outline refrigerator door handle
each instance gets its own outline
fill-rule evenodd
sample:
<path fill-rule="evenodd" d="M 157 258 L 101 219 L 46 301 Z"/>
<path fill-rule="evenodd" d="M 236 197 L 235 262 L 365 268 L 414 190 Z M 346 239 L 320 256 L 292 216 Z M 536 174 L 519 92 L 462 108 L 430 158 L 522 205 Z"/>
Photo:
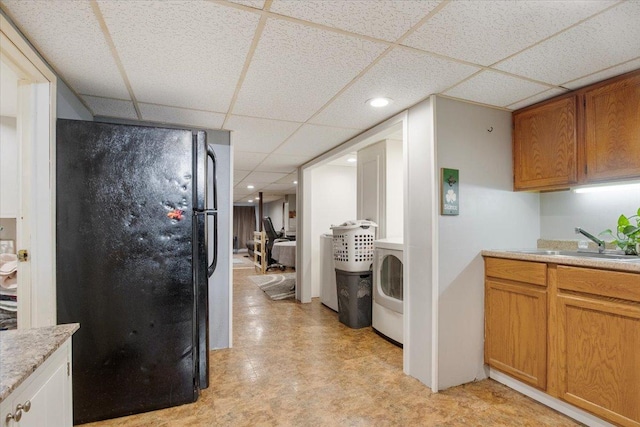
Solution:
<path fill-rule="evenodd" d="M 218 211 L 217 202 L 217 164 L 215 152 L 211 146 L 207 143 L 207 156 L 211 159 L 213 167 L 212 175 L 213 179 L 212 185 L 213 187 L 212 191 L 213 191 L 212 209 L 208 211 L 207 215 L 213 215 L 214 222 L 213 227 L 214 227 L 213 234 L 213 258 L 211 263 L 207 269 L 208 278 L 212 276 L 217 266 L 218 250 L 218 220 L 217 209 Z"/>

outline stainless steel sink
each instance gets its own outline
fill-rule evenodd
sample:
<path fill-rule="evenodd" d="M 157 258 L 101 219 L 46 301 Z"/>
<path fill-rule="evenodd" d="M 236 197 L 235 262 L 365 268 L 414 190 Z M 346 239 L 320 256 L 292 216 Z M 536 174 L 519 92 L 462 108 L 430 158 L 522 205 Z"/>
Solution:
<path fill-rule="evenodd" d="M 540 249 L 530 249 L 525 250 L 515 250 L 511 252 L 552 256 L 567 256 L 585 258 L 592 258 L 616 261 L 635 262 L 640 262 L 640 257 L 632 255 L 626 255 L 614 252 L 603 252 L 605 253 L 591 252 L 550 250 Z"/>

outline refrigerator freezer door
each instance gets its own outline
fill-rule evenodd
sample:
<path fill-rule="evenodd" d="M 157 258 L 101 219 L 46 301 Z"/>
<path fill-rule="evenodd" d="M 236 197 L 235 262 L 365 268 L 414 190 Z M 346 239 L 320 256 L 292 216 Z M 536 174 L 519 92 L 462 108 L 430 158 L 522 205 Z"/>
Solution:
<path fill-rule="evenodd" d="M 63 120 L 58 120 L 57 133 L 57 299 L 58 323 L 79 322 L 82 326 L 73 338 L 74 424 L 116 417 L 195 401 L 197 397 L 196 363 L 195 290 L 192 265 L 192 231 L 193 137 L 191 131 Z"/>

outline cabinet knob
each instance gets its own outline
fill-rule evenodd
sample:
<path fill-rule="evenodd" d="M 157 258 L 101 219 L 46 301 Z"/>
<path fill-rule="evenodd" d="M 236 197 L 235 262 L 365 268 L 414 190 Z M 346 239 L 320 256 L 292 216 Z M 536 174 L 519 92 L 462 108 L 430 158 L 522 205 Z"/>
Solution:
<path fill-rule="evenodd" d="M 29 411 L 31 408 L 31 404 L 30 400 L 28 400 L 23 404 L 18 404 L 16 407 L 16 411 L 20 410 L 24 410 L 24 412 L 29 412 Z"/>
<path fill-rule="evenodd" d="M 5 424 L 7 425 L 14 419 L 14 415 L 12 413 L 8 413 L 5 418 Z"/>
<path fill-rule="evenodd" d="M 22 409 L 18 409 L 13 416 L 16 422 L 19 422 L 21 420 L 23 412 Z"/>

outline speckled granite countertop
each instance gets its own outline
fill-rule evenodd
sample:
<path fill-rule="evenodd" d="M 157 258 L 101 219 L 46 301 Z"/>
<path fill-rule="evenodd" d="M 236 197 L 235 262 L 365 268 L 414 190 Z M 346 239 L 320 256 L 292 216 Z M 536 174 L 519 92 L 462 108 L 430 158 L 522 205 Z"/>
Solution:
<path fill-rule="evenodd" d="M 577 257 L 561 255 L 551 255 L 524 253 L 506 250 L 484 250 L 480 253 L 484 256 L 538 262 L 567 265 L 591 268 L 604 269 L 640 273 L 640 261 L 627 261 L 611 260 L 583 257 Z"/>
<path fill-rule="evenodd" d="M 72 335 L 79 327 L 78 323 L 18 330 L 0 331 L 0 403 L 31 374 Z"/>

